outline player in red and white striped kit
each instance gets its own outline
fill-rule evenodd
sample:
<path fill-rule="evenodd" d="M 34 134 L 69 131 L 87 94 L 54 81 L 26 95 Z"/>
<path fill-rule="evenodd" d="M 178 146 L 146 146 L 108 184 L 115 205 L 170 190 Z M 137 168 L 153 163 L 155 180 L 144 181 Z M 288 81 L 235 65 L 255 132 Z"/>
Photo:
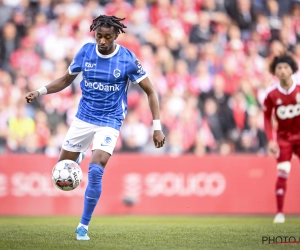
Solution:
<path fill-rule="evenodd" d="M 264 115 L 265 131 L 268 141 L 268 147 L 269 151 L 277 156 L 277 163 L 278 175 L 276 185 L 277 213 L 274 219 L 274 223 L 285 223 L 285 217 L 283 212 L 284 198 L 286 191 L 286 184 L 291 168 L 291 157 L 294 152 L 300 159 L 300 85 L 292 77 L 293 73 L 297 73 L 298 67 L 292 56 L 287 54 L 282 55 L 274 58 L 270 66 L 270 70 L 272 74 L 277 76 L 279 82 L 269 88 L 264 104 Z M 277 132 L 274 136 L 272 120 L 273 114 L 277 121 Z"/>

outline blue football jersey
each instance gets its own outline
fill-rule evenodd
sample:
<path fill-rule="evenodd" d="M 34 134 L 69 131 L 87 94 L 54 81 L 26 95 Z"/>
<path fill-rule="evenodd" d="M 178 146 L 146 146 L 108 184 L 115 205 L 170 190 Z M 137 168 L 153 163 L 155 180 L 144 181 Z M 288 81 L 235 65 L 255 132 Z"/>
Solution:
<path fill-rule="evenodd" d="M 117 44 L 113 53 L 109 55 L 103 55 L 98 51 L 96 43 L 86 43 L 76 55 L 73 61 L 69 67 L 69 73 L 73 75 L 83 72 L 83 78 L 80 84 L 82 92 L 82 96 L 79 104 L 78 111 L 76 115 L 77 118 L 89 123 L 101 126 L 107 126 L 119 130 L 127 113 L 127 94 L 129 83 L 138 83 L 147 77 L 146 73 L 143 69 L 135 54 L 124 47 Z"/>

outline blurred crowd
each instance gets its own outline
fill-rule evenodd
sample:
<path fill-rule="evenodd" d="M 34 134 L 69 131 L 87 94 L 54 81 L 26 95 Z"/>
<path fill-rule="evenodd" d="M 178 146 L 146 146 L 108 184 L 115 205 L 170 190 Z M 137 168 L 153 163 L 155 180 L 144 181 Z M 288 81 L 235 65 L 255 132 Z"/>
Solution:
<path fill-rule="evenodd" d="M 261 107 L 267 88 L 277 80 L 267 71 L 271 59 L 286 50 L 292 51 L 296 59 L 300 64 L 300 0 L 134 0 L 130 1 L 120 0 L 107 1 L 103 0 L 0 0 L 0 153 L 43 153 L 52 157 L 57 157 L 66 133 L 76 112 L 81 93 L 79 84 L 82 76 L 78 75 L 73 84 L 59 93 L 44 96 L 31 104 L 26 104 L 24 96 L 28 92 L 46 85 L 64 74 L 77 51 L 86 43 L 94 41 L 93 33 L 88 32 L 93 19 L 101 14 L 125 17 L 126 33 L 119 36 L 116 42 L 131 50 L 136 54 L 156 89 L 159 96 L 163 130 L 166 136 L 166 146 L 158 150 L 153 146 L 151 129 L 152 117 L 146 96 L 138 85 L 131 85 L 128 94 L 129 111 L 123 125 L 115 152 L 139 152 L 149 154 L 167 154 L 176 155 L 189 153 L 199 155 L 214 153 L 225 155 L 238 152 L 262 154 L 266 152 L 266 138 L 263 129 L 263 115 Z"/>

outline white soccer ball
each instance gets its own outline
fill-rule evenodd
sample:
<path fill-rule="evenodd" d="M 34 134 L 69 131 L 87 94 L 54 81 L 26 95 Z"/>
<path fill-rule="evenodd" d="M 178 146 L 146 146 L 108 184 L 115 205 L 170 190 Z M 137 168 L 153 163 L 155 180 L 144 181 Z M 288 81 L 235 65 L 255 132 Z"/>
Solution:
<path fill-rule="evenodd" d="M 64 191 L 68 191 L 73 190 L 78 187 L 80 183 L 82 180 L 82 171 L 79 165 L 75 162 L 71 160 L 62 160 L 55 165 L 52 171 L 52 180 L 56 187 Z"/>

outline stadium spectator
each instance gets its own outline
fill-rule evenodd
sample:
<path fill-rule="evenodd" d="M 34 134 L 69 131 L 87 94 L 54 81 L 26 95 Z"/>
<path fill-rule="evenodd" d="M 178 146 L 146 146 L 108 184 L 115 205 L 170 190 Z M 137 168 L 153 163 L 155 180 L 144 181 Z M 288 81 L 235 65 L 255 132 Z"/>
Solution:
<path fill-rule="evenodd" d="M 272 40 L 277 39 L 279 39 L 279 32 L 282 27 L 282 21 L 280 15 L 279 9 L 279 5 L 277 1 L 275 0 L 267 0 L 266 3 L 266 13 L 268 20 L 271 32 L 271 38 Z"/>
<path fill-rule="evenodd" d="M 254 7 L 251 0 L 232 0 L 227 2 L 229 2 L 229 4 L 227 7 L 228 14 L 241 30 L 243 40 L 244 39 L 248 39 L 250 35 L 250 31 L 255 23 L 255 20 Z"/>
<path fill-rule="evenodd" d="M 10 71 L 10 57 L 13 53 L 13 52 L 19 48 L 20 44 L 20 40 L 18 36 L 17 37 L 17 32 L 15 24 L 11 22 L 7 22 L 4 26 L 0 37 L 0 67 L 5 70 Z"/>
<path fill-rule="evenodd" d="M 26 140 L 26 136 L 28 135 L 32 135 L 35 131 L 35 121 L 30 117 L 26 114 L 26 109 L 23 103 L 19 103 L 17 107 L 16 106 L 15 116 L 12 116 L 8 121 L 9 134 L 8 141 L 8 145 L 9 149 L 13 152 L 19 152 L 24 144 Z"/>
<path fill-rule="evenodd" d="M 199 4 L 201 0 L 190 1 L 188 0 L 176 0 L 175 3 L 178 9 L 181 14 L 180 17 L 186 34 L 189 34 L 191 27 L 197 23 L 198 15 L 198 11 L 200 8 Z"/>
<path fill-rule="evenodd" d="M 262 112 L 261 112 L 256 108 L 252 108 L 248 115 L 247 128 L 243 129 L 240 136 L 237 148 L 236 150 L 239 152 L 246 153 L 261 153 L 261 154 L 265 153 L 266 146 L 267 144 L 267 140 L 263 129 L 260 123 L 262 119 Z"/>
<path fill-rule="evenodd" d="M 50 131 L 49 127 L 46 113 L 40 110 L 37 110 L 35 116 L 35 132 L 36 138 L 35 138 L 38 150 L 35 151 L 38 151 L 43 152 L 45 149 L 47 142 L 49 139 L 50 135 Z"/>
<path fill-rule="evenodd" d="M 188 67 L 188 71 L 190 75 L 192 75 L 196 72 L 196 68 L 199 60 L 199 51 L 196 45 L 188 43 L 183 49 L 180 54 L 180 58 L 185 61 L 186 61 Z"/>
<path fill-rule="evenodd" d="M 229 105 L 230 95 L 224 92 L 224 85 L 225 85 L 223 77 L 219 75 L 214 76 L 213 89 L 206 93 L 201 93 L 199 97 L 200 99 L 200 104 L 205 103 L 206 99 L 210 98 L 214 100 L 217 104 L 218 108 L 218 111 L 217 111 L 219 119 L 222 132 L 223 135 L 224 133 L 224 139 L 228 140 L 235 129 L 236 127 L 235 121 L 233 115 L 232 109 L 230 109 Z"/>
<path fill-rule="evenodd" d="M 39 12 L 35 17 L 34 24 L 33 29 L 34 27 L 34 31 L 35 39 L 40 46 L 44 46 L 44 44 L 45 42 L 52 33 L 52 31 L 50 26 L 47 22 L 47 17 L 43 12 Z"/>
<path fill-rule="evenodd" d="M 126 18 L 125 21 L 126 24 L 129 20 L 129 16 L 130 16 L 132 11 L 132 7 L 131 4 L 130 4 L 124 0 L 112 0 L 114 1 L 109 1 L 111 2 L 107 4 L 105 10 L 106 15 L 114 15 L 120 17 Z"/>
<path fill-rule="evenodd" d="M 53 61 L 63 60 L 63 59 L 67 58 L 69 52 L 74 45 L 75 47 L 75 41 L 73 37 L 68 35 L 68 34 L 64 28 L 66 26 L 62 26 L 58 28 L 56 32 L 50 35 L 49 36 L 46 41 L 45 40 L 44 47 L 45 57 L 50 60 Z"/>
<path fill-rule="evenodd" d="M 11 55 L 10 60 L 10 64 L 14 74 L 16 75 L 18 74 L 25 75 L 29 77 L 32 77 L 37 74 L 40 69 L 41 64 L 41 60 L 39 55 L 34 51 L 35 41 L 33 41 L 30 37 L 26 37 L 22 39 L 21 43 L 21 47 L 13 52 Z"/>
<path fill-rule="evenodd" d="M 218 106 L 215 100 L 211 98 L 207 98 L 204 102 L 203 115 L 203 120 L 204 118 L 207 122 L 215 141 L 218 142 L 226 138 L 223 132 L 222 127 L 220 120 L 220 118 L 218 115 Z"/>
<path fill-rule="evenodd" d="M 196 71 L 194 76 L 191 80 L 191 84 L 192 92 L 197 94 L 200 93 L 204 92 L 204 93 L 208 92 L 212 89 L 213 83 L 213 78 L 209 71 L 208 66 L 205 62 L 201 62 L 201 60 L 197 65 Z"/>
<path fill-rule="evenodd" d="M 13 8 L 4 3 L 4 0 L 0 0 L 0 28 L 1 30 L 6 23 L 7 22 L 11 19 L 13 11 Z"/>
<path fill-rule="evenodd" d="M 137 152 L 141 150 L 143 146 L 147 143 L 149 136 L 149 131 L 145 125 L 139 121 L 139 119 L 136 111 L 133 110 L 127 114 L 127 118 L 123 125 L 121 135 L 123 143 L 123 147 L 124 151 L 129 152 Z"/>
<path fill-rule="evenodd" d="M 206 43 L 210 41 L 214 32 L 214 31 L 211 25 L 211 19 L 209 13 L 208 13 L 204 11 L 200 11 L 198 15 L 198 20 L 196 24 L 192 27 L 189 36 L 189 42 L 195 44 L 199 45 Z"/>
<path fill-rule="evenodd" d="M 42 13 L 46 16 L 47 20 L 51 20 L 55 18 L 54 12 L 52 7 L 53 5 L 52 6 L 52 1 L 50 0 L 39 0 L 37 10 L 38 8 L 38 12 Z"/>
<path fill-rule="evenodd" d="M 128 32 L 132 34 L 136 37 L 138 38 L 141 43 L 144 42 L 144 32 L 150 28 L 150 24 L 149 15 L 150 17 L 149 9 L 147 6 L 147 1 L 145 0 L 135 0 L 133 8 L 130 15 L 128 16 L 129 20 L 129 24 L 128 22 L 127 27 Z"/>

